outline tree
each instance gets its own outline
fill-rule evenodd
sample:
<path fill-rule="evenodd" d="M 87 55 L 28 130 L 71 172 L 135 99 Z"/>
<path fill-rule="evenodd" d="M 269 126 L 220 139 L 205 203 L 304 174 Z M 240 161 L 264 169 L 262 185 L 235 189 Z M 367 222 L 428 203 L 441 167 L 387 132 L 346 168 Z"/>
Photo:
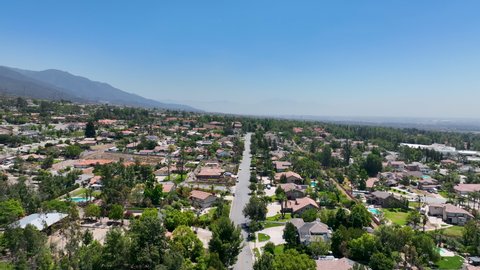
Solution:
<path fill-rule="evenodd" d="M 85 128 L 85 137 L 88 138 L 94 138 L 96 135 L 95 127 L 93 122 L 92 121 L 88 121 Z"/>
<path fill-rule="evenodd" d="M 274 252 L 275 250 L 275 244 L 272 242 L 267 242 L 264 247 L 263 250 L 264 248 L 264 252 L 268 252 L 268 253 L 272 254 L 276 253 Z"/>
<path fill-rule="evenodd" d="M 41 168 L 45 170 L 51 168 L 54 162 L 54 158 L 53 157 L 49 155 L 50 156 L 47 156 L 44 160 L 41 165 Z"/>
<path fill-rule="evenodd" d="M 90 218 L 98 219 L 100 217 L 101 211 L 100 207 L 98 205 L 91 203 L 86 206 L 84 213 L 85 217 Z M 122 214 L 123 216 L 123 212 L 122 210 Z"/>
<path fill-rule="evenodd" d="M 318 212 L 316 208 L 311 208 L 305 211 L 301 214 L 302 219 L 306 222 L 311 222 L 317 219 L 317 214 Z"/>
<path fill-rule="evenodd" d="M 184 225 L 178 227 L 173 231 L 172 235 L 173 243 L 180 249 L 180 253 L 182 254 L 184 258 L 189 258 L 193 262 L 197 262 L 198 258 L 203 255 L 204 251 L 202 243 L 192 230 L 188 227 Z"/>
<path fill-rule="evenodd" d="M 25 215 L 25 211 L 22 206 L 19 200 L 11 199 L 6 201 L 0 202 L 0 226 L 8 225 L 8 224 L 12 223 L 22 216 Z"/>
<path fill-rule="evenodd" d="M 271 253 L 266 252 L 262 254 L 262 256 L 257 260 L 256 260 L 253 266 L 253 269 L 256 270 L 274 270 L 273 263 L 274 259 L 274 255 Z"/>
<path fill-rule="evenodd" d="M 376 252 L 370 257 L 370 261 L 369 266 L 370 266 L 372 270 L 387 270 L 394 269 L 395 263 L 392 259 L 380 252 Z"/>
<path fill-rule="evenodd" d="M 82 270 L 87 270 L 102 269 L 101 265 L 102 253 L 102 245 L 97 241 L 92 241 L 90 244 L 81 246 L 78 252 L 78 258 L 79 262 L 81 262 L 79 269 Z"/>
<path fill-rule="evenodd" d="M 419 211 L 415 210 L 414 210 L 410 212 L 407 217 L 407 224 L 411 224 L 412 225 L 414 229 L 419 225 L 422 219 L 422 216 Z"/>
<path fill-rule="evenodd" d="M 275 256 L 275 258 L 272 265 L 274 270 L 293 270 L 291 269 L 300 270 L 316 270 L 316 265 L 315 261 L 305 254 L 300 254 L 297 250 L 289 249 L 282 254 Z"/>
<path fill-rule="evenodd" d="M 91 243 L 92 243 L 94 239 L 93 234 L 90 230 L 86 229 L 83 235 L 82 243 L 87 246 Z"/>
<path fill-rule="evenodd" d="M 287 222 L 283 232 L 283 237 L 286 242 L 286 245 L 284 245 L 288 248 L 296 248 L 300 245 L 300 241 L 297 229 L 291 222 Z"/>
<path fill-rule="evenodd" d="M 252 220 L 257 221 L 261 221 L 266 219 L 267 209 L 267 205 L 266 201 L 261 198 L 257 196 L 252 196 L 247 204 L 243 210 L 243 214 L 247 217 L 248 217 Z"/>
<path fill-rule="evenodd" d="M 363 167 L 365 169 L 369 176 L 373 177 L 377 175 L 379 173 L 378 172 L 382 171 L 383 166 L 382 163 L 382 158 L 378 155 L 372 153 L 368 155 Z"/>
<path fill-rule="evenodd" d="M 177 209 L 171 208 L 167 208 L 164 212 L 165 219 L 164 220 L 165 226 L 167 230 L 172 231 L 176 228 L 181 225 L 185 225 L 189 226 L 192 225 L 195 218 L 195 214 L 191 211 L 181 211 Z"/>
<path fill-rule="evenodd" d="M 225 267 L 229 267 L 235 263 L 242 247 L 242 241 L 241 232 L 240 228 L 235 226 L 228 217 L 222 217 L 218 220 L 212 224 L 212 238 L 209 243 L 209 248 L 210 252 L 217 253 Z"/>
<path fill-rule="evenodd" d="M 287 197 L 284 190 L 283 190 L 281 186 L 278 186 L 276 190 L 275 191 L 276 198 L 279 203 L 281 207 L 281 210 L 282 218 L 285 218 L 284 203 L 286 202 L 287 198 Z"/>
<path fill-rule="evenodd" d="M 29 224 L 23 229 L 18 227 L 14 228 L 8 227 L 4 233 L 5 246 L 12 257 L 12 264 L 14 265 L 14 269 L 52 269 L 53 265 L 53 260 L 47 245 L 47 236 L 39 231 L 34 226 Z"/>
<path fill-rule="evenodd" d="M 109 218 L 117 221 L 121 219 L 123 224 L 123 214 L 124 210 L 123 206 L 117 204 L 113 204 L 115 205 L 112 205 L 108 216 Z"/>
<path fill-rule="evenodd" d="M 463 231 L 462 238 L 462 242 L 465 246 L 469 253 L 473 255 L 480 255 L 480 225 L 478 222 L 474 220 L 469 220 L 465 225 Z"/>
<path fill-rule="evenodd" d="M 178 261 L 178 257 L 179 253 L 174 250 L 170 247 L 165 235 L 165 229 L 160 219 L 149 215 L 136 220 L 134 220 L 131 226 L 129 233 L 131 239 L 130 256 L 130 262 L 133 266 L 129 268 L 146 269 L 154 269 L 160 266 L 166 266 L 177 263 L 178 269 L 181 269 L 182 261 Z"/>
<path fill-rule="evenodd" d="M 322 166 L 327 168 L 331 166 L 332 160 L 332 151 L 330 146 L 329 145 L 325 145 L 322 149 L 321 158 L 321 164 Z"/>
<path fill-rule="evenodd" d="M 66 147 L 64 151 L 64 154 L 66 158 L 74 159 L 79 157 L 82 152 L 82 149 L 77 145 L 70 145 Z"/>
<path fill-rule="evenodd" d="M 350 256 L 353 260 L 360 261 L 367 261 L 373 254 L 379 250 L 379 244 L 376 237 L 370 234 L 363 234 L 362 236 L 356 239 L 351 240 L 348 244 L 349 248 Z"/>
<path fill-rule="evenodd" d="M 352 208 L 350 216 L 350 223 L 352 227 L 360 228 L 365 227 L 370 225 L 371 221 L 371 216 L 367 209 L 361 204 L 357 204 Z"/>
<path fill-rule="evenodd" d="M 310 242 L 307 248 L 308 248 L 308 252 L 315 258 L 317 258 L 322 255 L 326 255 L 329 253 L 330 249 L 330 242 L 326 241 L 325 241 L 322 239 L 318 239 L 318 240 Z"/>
<path fill-rule="evenodd" d="M 112 270 L 117 269 L 128 269 L 130 248 L 130 243 L 129 239 L 123 234 L 121 230 L 117 228 L 113 228 L 107 232 L 104 246 L 103 247 L 101 255 L 101 261 L 102 269 Z"/>

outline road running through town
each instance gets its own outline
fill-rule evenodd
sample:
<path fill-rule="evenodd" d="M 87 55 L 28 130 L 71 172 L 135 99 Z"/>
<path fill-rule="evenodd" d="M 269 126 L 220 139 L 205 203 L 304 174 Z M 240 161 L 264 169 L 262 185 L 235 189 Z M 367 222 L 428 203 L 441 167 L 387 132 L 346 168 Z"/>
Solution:
<path fill-rule="evenodd" d="M 248 221 L 243 214 L 243 209 L 248 202 L 250 197 L 249 192 L 250 194 L 249 186 L 251 158 L 250 150 L 251 138 L 252 133 L 248 133 L 245 137 L 243 157 L 239 167 L 238 177 L 238 181 L 235 187 L 235 195 L 231 207 L 230 218 L 234 223 L 236 225 L 240 225 Z M 246 231 L 242 229 L 242 235 L 244 239 L 244 246 L 233 269 L 236 270 L 240 270 L 253 269 L 253 253 L 246 240 L 248 235 Z"/>

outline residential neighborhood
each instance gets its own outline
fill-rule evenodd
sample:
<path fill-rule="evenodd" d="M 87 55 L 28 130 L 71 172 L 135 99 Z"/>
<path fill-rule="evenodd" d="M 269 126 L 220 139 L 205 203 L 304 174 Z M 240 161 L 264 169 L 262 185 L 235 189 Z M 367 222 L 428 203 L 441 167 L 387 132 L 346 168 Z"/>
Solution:
<path fill-rule="evenodd" d="M 312 269 L 442 269 L 445 264 L 454 269 L 474 269 L 479 250 L 480 169 L 479 164 L 467 158 L 480 154 L 474 150 L 457 150 L 458 145 L 445 145 L 436 142 L 429 146 L 405 143 L 393 144 L 380 134 L 391 132 L 407 137 L 409 131 L 387 128 L 357 127 L 358 134 L 367 134 L 362 141 L 357 136 L 341 137 L 347 127 L 315 122 L 306 123 L 277 120 L 262 120 L 170 111 L 152 110 L 18 99 L 0 104 L 4 114 L 2 129 L 9 132 L 1 136 L 2 192 L 0 221 L 5 239 L 19 230 L 34 230 L 45 241 L 40 245 L 54 262 L 60 262 L 68 252 L 69 244 L 78 249 L 69 264 L 82 263 L 82 256 L 92 256 L 86 248 L 95 243 L 105 250 L 118 238 L 132 241 L 145 231 L 133 232 L 150 222 L 164 228 L 154 233 L 179 256 L 189 257 L 190 269 L 219 264 L 226 268 L 245 269 L 245 265 L 255 269 L 268 262 L 287 258 Z M 5 262 L 21 260 L 22 248 L 15 254 L 5 245 L 1 251 Z M 190 245 L 178 250 L 186 235 L 193 238 L 199 253 L 192 253 Z M 103 259 L 99 258 L 91 264 L 104 269 Z M 87 242 L 74 244 L 75 235 L 85 238 Z M 410 250 L 404 250 L 404 245 L 422 251 L 422 256 Z M 398 244 L 387 239 L 403 235 Z M 456 134 L 444 133 L 445 138 L 456 138 Z M 475 134 L 470 139 L 480 142 Z"/>

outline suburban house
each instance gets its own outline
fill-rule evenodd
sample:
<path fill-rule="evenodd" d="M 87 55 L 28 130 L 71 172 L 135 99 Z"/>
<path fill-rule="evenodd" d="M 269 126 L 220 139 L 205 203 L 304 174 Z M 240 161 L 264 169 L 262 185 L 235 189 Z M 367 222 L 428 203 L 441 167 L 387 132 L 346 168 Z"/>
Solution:
<path fill-rule="evenodd" d="M 473 215 L 467 211 L 451 204 L 430 204 L 429 207 L 429 215 L 434 216 L 442 217 L 442 220 L 449 224 L 458 225 L 463 225 L 473 218 Z"/>
<path fill-rule="evenodd" d="M 480 190 L 480 184 L 459 184 L 454 187 L 454 189 L 458 195 L 466 195 L 473 192 L 479 192 Z"/>
<path fill-rule="evenodd" d="M 13 226 L 22 228 L 23 230 L 27 225 L 31 225 L 35 227 L 40 231 L 46 230 L 48 229 L 55 224 L 59 223 L 60 222 L 69 215 L 62 213 L 51 212 L 53 213 L 40 213 L 32 214 L 21 219 L 13 224 Z"/>
<path fill-rule="evenodd" d="M 390 161 L 389 163 L 388 161 L 388 166 L 393 168 L 396 171 L 402 171 L 404 170 L 406 166 L 405 162 L 401 161 Z"/>
<path fill-rule="evenodd" d="M 305 211 L 309 209 L 315 208 L 319 208 L 318 204 L 312 199 L 307 197 L 303 197 L 305 198 L 298 198 L 293 200 L 289 200 L 287 201 L 284 209 L 286 212 L 290 212 L 294 215 L 300 215 Z"/>
<path fill-rule="evenodd" d="M 220 168 L 202 167 L 198 173 L 196 175 L 197 178 L 206 180 L 207 179 L 217 179 L 221 178 L 224 172 L 224 170 Z"/>
<path fill-rule="evenodd" d="M 290 171 L 286 172 L 276 173 L 274 177 L 275 182 L 279 183 L 282 179 L 282 177 L 285 177 L 287 183 L 297 183 L 299 184 L 303 182 L 303 178 L 298 174 L 294 172 Z"/>
<path fill-rule="evenodd" d="M 376 184 L 379 180 L 378 178 L 374 177 L 370 178 L 368 178 L 366 182 L 366 188 L 369 190 L 373 190 Z"/>
<path fill-rule="evenodd" d="M 303 185 L 299 185 L 292 183 L 287 183 L 285 184 L 279 184 L 279 188 L 280 186 L 284 191 L 286 195 L 287 199 L 291 200 L 294 199 L 301 198 L 305 197 L 305 193 L 306 189 L 307 186 Z"/>
<path fill-rule="evenodd" d="M 276 172 L 284 172 L 288 170 L 291 166 L 292 164 L 290 162 L 286 161 L 274 161 L 273 164 L 275 168 Z"/>
<path fill-rule="evenodd" d="M 322 222 L 318 219 L 312 222 L 306 222 L 301 218 L 292 218 L 289 222 L 293 224 L 297 229 L 300 240 L 301 243 L 307 245 L 312 242 L 319 240 L 326 241 L 330 239 L 332 233 L 328 226 Z"/>
<path fill-rule="evenodd" d="M 335 258 L 331 259 L 326 259 L 316 260 L 316 269 L 319 270 L 351 270 L 355 264 L 356 262 L 345 257 L 340 259 Z"/>
<path fill-rule="evenodd" d="M 392 194 L 384 191 L 375 191 L 368 195 L 368 202 L 375 205 L 379 205 L 383 207 L 384 208 L 402 208 L 406 205 L 403 198 L 399 198 Z"/>
<path fill-rule="evenodd" d="M 208 208 L 209 207 L 215 202 L 217 198 L 214 194 L 198 190 L 192 190 L 189 198 L 191 202 L 194 207 L 204 208 Z"/>
<path fill-rule="evenodd" d="M 164 193 L 168 193 L 174 190 L 174 184 L 172 183 L 164 183 L 160 184 L 162 185 L 162 190 Z"/>
<path fill-rule="evenodd" d="M 438 188 L 439 186 L 438 182 L 436 179 L 430 178 L 426 178 L 419 181 L 418 182 L 418 188 L 421 190 L 432 191 Z"/>

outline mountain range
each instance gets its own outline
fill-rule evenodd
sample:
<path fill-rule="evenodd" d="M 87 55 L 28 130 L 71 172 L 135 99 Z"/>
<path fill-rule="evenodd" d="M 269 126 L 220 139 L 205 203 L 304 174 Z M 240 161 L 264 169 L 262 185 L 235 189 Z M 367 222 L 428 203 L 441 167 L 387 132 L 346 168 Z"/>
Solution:
<path fill-rule="evenodd" d="M 54 69 L 50 69 L 42 71 L 34 71 L 8 67 L 0 66 L 0 94 L 12 96 L 18 96 L 32 98 L 54 100 L 68 100 L 76 102 L 89 103 L 105 103 L 115 105 L 120 105 L 140 107 L 190 111 L 201 111 L 197 109 L 187 105 L 160 102 L 155 100 L 145 98 L 138 95 L 121 90 L 103 82 L 93 81 L 84 77 L 74 75 L 64 71 Z"/>

